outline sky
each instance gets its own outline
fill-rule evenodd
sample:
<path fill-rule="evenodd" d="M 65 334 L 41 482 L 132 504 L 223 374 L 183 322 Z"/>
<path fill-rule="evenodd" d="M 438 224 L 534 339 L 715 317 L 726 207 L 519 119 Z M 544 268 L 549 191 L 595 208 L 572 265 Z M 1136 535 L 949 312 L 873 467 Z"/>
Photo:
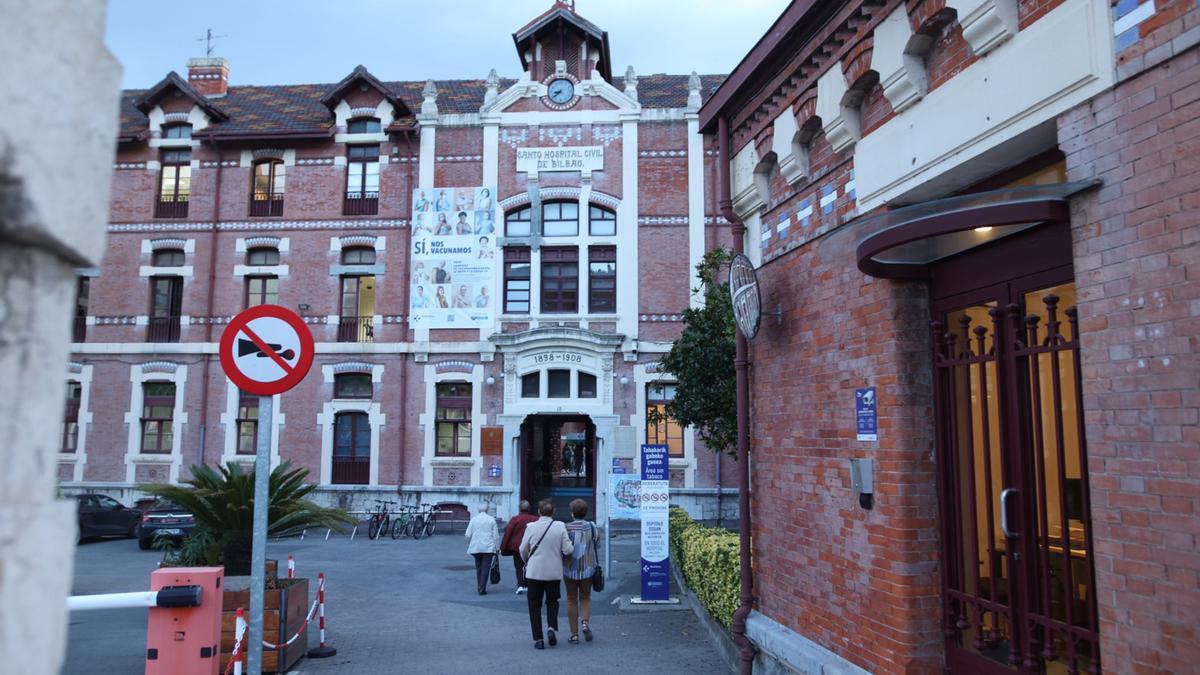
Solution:
<path fill-rule="evenodd" d="M 510 34 L 552 6 L 552 0 L 346 0 L 209 0 L 203 3 L 169 3 L 140 0 L 110 0 L 105 40 L 124 67 L 123 88 L 150 88 L 172 69 L 186 76 L 186 60 L 206 53 L 202 37 L 207 29 L 224 36 L 216 40 L 213 55 L 229 59 L 231 85 L 330 83 L 339 81 L 360 63 L 382 80 L 483 79 L 493 67 L 503 78 L 520 76 L 520 63 Z M 623 74 L 630 64 L 638 74 L 667 73 L 725 74 L 731 71 L 788 5 L 788 0 L 577 0 L 577 13 L 608 32 L 614 75 Z"/>

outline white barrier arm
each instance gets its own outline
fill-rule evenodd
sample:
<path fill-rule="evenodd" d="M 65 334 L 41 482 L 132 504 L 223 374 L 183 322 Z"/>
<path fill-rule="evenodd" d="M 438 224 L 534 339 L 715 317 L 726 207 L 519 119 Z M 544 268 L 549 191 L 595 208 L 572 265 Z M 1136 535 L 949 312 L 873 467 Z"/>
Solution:
<path fill-rule="evenodd" d="M 140 591 L 135 592 L 72 596 L 67 599 L 67 606 L 69 611 L 157 607 L 158 591 Z"/>

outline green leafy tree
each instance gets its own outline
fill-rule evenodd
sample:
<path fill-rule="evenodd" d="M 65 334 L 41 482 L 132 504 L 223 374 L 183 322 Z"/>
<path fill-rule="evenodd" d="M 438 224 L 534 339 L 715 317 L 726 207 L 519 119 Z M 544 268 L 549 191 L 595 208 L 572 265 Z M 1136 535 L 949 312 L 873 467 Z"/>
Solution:
<path fill-rule="evenodd" d="M 206 542 L 184 542 L 207 552 L 208 558 L 219 552 L 219 560 L 208 560 L 209 564 L 224 563 L 227 575 L 249 575 L 252 543 L 255 471 L 246 472 L 236 461 L 215 468 L 207 465 L 191 466 L 192 478 L 183 481 L 183 485 L 158 484 L 147 486 L 147 492 L 171 501 L 192 513 L 196 520 L 198 536 L 208 538 Z M 342 509 L 322 507 L 306 498 L 317 486 L 305 483 L 309 471 L 301 468 L 294 469 L 286 462 L 274 468 L 269 478 L 268 536 L 279 537 L 295 534 L 304 529 L 328 527 L 339 529 L 356 521 Z"/>
<path fill-rule="evenodd" d="M 647 412 L 648 422 L 656 424 L 670 418 L 686 426 L 692 426 L 711 451 L 735 453 L 737 425 L 735 371 L 734 367 L 736 330 L 728 284 L 717 277 L 733 257 L 728 249 L 719 248 L 707 253 L 696 266 L 701 287 L 692 289 L 692 294 L 703 294 L 703 307 L 686 309 L 683 314 L 684 330 L 661 362 L 661 369 L 672 374 L 677 382 L 675 398 L 665 405 L 665 410 L 652 409 Z"/>

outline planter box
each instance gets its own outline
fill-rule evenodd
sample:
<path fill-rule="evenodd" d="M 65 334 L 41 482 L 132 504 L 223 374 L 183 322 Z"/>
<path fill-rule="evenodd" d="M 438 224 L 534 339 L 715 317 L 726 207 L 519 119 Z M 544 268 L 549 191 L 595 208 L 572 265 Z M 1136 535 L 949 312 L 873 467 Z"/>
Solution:
<path fill-rule="evenodd" d="M 309 609 L 309 579 L 282 579 L 277 582 L 279 588 L 267 588 L 264 593 L 264 633 L 266 641 L 281 644 L 300 630 Z M 241 607 L 248 611 L 250 594 L 249 587 L 250 577 L 246 576 L 225 577 L 223 604 L 220 669 L 223 673 L 229 659 L 235 642 L 236 608 Z M 308 651 L 308 635 L 310 631 L 306 630 L 293 644 L 278 650 L 263 649 L 262 672 L 267 673 L 286 673 Z M 267 577 L 269 586 L 274 575 L 269 568 Z"/>

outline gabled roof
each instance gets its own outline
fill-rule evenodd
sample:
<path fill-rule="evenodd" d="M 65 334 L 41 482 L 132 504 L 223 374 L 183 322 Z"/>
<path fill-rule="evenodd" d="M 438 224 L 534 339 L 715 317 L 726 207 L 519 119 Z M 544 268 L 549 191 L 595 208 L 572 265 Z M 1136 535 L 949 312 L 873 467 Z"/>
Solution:
<path fill-rule="evenodd" d="M 146 91 L 133 102 L 134 107 L 142 113 L 147 113 L 154 108 L 158 100 L 172 88 L 177 89 L 199 106 L 214 121 L 223 121 L 228 119 L 228 115 L 196 90 L 174 71 L 170 71 L 158 84 Z"/>
<path fill-rule="evenodd" d="M 265 86 L 231 86 L 221 101 L 221 107 L 228 117 L 205 128 L 201 135 L 219 140 L 285 138 L 303 139 L 331 137 L 334 131 L 334 117 L 322 99 L 338 86 L 333 83 Z M 643 108 L 682 108 L 687 105 L 687 75 L 654 74 L 638 76 L 638 97 Z M 488 87 L 484 79 L 434 81 L 438 90 L 437 104 L 440 112 L 452 114 L 477 113 L 482 105 Z M 148 128 L 147 115 L 136 106 L 153 90 L 128 90 L 123 93 L 120 111 L 120 141 L 127 142 L 142 140 Z M 399 101 L 407 110 L 420 109 L 425 81 L 400 81 L 396 82 L 380 82 L 385 92 Z M 707 100 L 726 77 L 720 75 L 702 75 L 701 100 Z M 388 128 L 389 132 L 411 127 L 410 118 L 400 118 Z M 513 79 L 500 79 L 499 88 L 503 92 L 517 82 Z M 613 80 L 615 88 L 623 89 L 623 78 Z"/>
<path fill-rule="evenodd" d="M 597 68 L 605 80 L 612 81 L 610 51 L 607 33 L 575 12 L 572 6 L 558 1 L 551 8 L 512 34 L 524 71 L 529 69 L 529 63 L 526 61 L 522 43 L 538 34 L 542 30 L 559 21 L 563 21 L 601 43 L 600 59 L 597 64 Z"/>
<path fill-rule="evenodd" d="M 405 117 L 411 115 L 409 108 L 399 99 L 380 81 L 369 72 L 366 67 L 360 64 L 344 79 L 332 87 L 328 93 L 321 97 L 320 102 L 332 111 L 355 84 L 364 83 L 380 92 L 391 105 L 395 108 L 397 117 Z"/>

